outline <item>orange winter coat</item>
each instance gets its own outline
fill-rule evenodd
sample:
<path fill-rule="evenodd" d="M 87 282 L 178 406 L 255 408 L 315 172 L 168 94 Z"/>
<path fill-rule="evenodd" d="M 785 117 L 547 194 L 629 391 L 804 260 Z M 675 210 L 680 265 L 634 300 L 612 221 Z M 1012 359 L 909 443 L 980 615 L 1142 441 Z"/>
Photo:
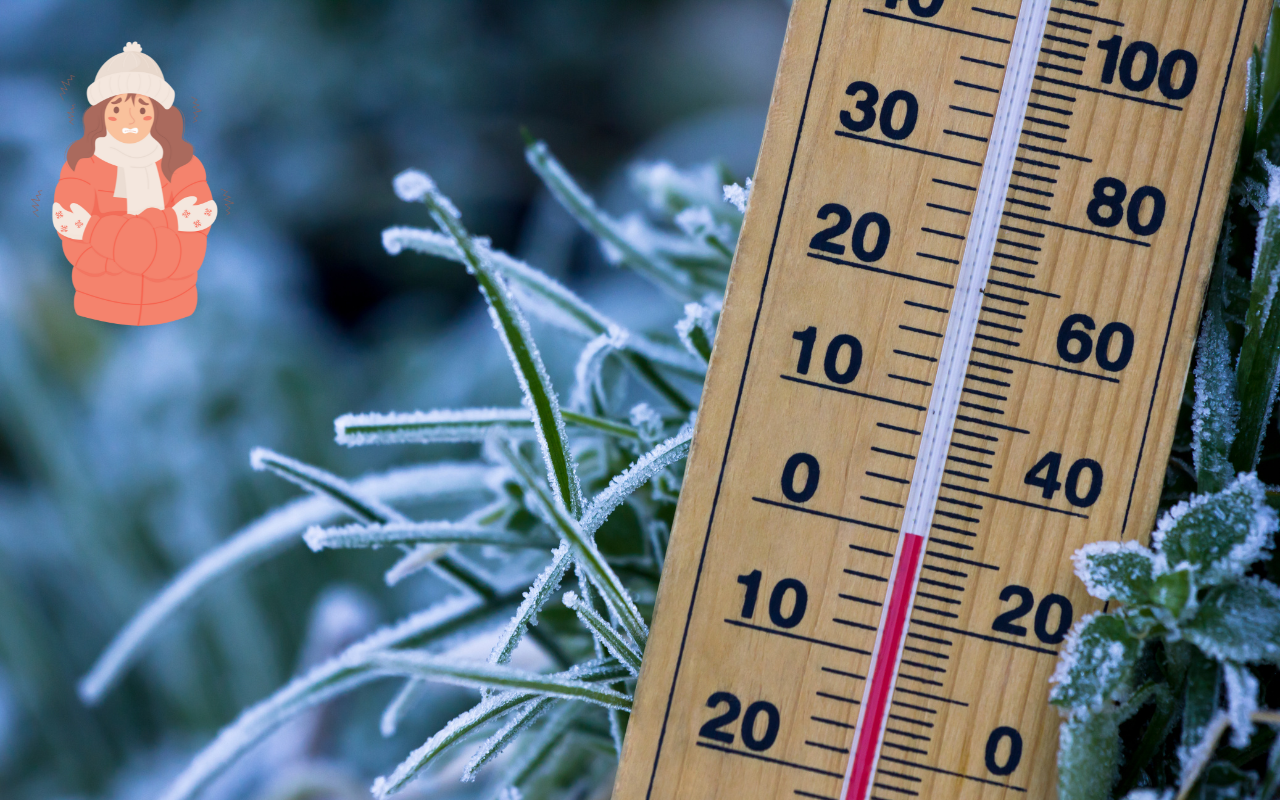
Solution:
<path fill-rule="evenodd" d="M 138 215 L 128 215 L 126 198 L 114 196 L 118 168 L 94 156 L 63 166 L 54 199 L 65 209 L 76 203 L 92 214 L 80 241 L 61 234 L 64 252 L 73 267 L 76 314 L 92 319 L 126 325 L 152 325 L 176 320 L 191 315 L 197 305 L 196 276 L 204 258 L 208 230 L 179 232 L 173 203 L 194 195 L 197 204 L 212 200 L 203 165 L 196 157 L 174 171 L 172 179 L 166 179 L 158 164 L 166 210 L 150 208 Z"/>

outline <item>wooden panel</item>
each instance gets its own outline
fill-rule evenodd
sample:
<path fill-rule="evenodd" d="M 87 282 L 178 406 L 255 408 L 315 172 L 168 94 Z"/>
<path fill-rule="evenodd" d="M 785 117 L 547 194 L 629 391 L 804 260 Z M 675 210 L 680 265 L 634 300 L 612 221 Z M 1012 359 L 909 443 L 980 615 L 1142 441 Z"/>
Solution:
<path fill-rule="evenodd" d="M 618 798 L 837 798 L 841 793 L 943 341 L 1019 12 L 1013 0 L 795 0 L 754 188 L 728 292 L 614 796 Z M 1048 797 L 1054 792 L 1058 715 L 1047 703 L 1048 681 L 1067 624 L 1098 608 L 1071 573 L 1070 555 L 1090 540 L 1143 538 L 1152 526 L 1242 122 L 1246 59 L 1263 32 L 1270 5 L 1260 0 L 1054 0 L 1045 37 L 936 511 L 927 542 L 872 795 L 877 799 Z M 846 213 L 851 230 L 815 240 Z M 720 728 L 706 723 L 737 708 Z M 997 616 L 1028 606 L 1002 626 Z"/>

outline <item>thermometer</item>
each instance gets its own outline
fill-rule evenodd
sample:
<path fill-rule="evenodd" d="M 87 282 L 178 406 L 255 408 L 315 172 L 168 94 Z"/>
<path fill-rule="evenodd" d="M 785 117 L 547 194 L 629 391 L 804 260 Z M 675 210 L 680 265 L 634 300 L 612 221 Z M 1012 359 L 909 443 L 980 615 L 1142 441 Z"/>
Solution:
<path fill-rule="evenodd" d="M 752 194 L 730 282 L 614 794 L 620 800 L 671 798 L 890 800 L 1050 797 L 1055 793 L 1058 714 L 1047 702 L 1050 675 L 1073 622 L 1099 607 L 1073 575 L 1070 556 L 1089 541 L 1145 538 L 1154 520 L 1242 127 L 1248 59 L 1264 33 L 1270 2 L 1246 0 L 795 0 Z"/>

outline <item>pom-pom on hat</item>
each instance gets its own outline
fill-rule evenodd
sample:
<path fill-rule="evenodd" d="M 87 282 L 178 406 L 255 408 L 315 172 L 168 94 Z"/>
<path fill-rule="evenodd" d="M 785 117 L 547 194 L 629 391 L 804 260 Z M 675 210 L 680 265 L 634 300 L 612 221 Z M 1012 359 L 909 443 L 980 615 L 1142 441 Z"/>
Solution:
<path fill-rule="evenodd" d="M 87 88 L 87 96 L 90 106 L 120 94 L 134 93 L 141 94 L 151 98 L 167 109 L 171 107 L 175 97 L 175 91 L 165 80 L 159 67 L 152 58 L 142 53 L 142 47 L 136 42 L 128 42 L 122 52 L 107 60 L 98 72 L 95 81 Z"/>

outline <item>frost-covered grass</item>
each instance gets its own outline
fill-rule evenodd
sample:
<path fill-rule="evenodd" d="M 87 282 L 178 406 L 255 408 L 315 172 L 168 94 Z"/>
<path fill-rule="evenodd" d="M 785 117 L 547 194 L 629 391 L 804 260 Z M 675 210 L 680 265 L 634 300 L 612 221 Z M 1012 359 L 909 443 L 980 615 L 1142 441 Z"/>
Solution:
<path fill-rule="evenodd" d="M 423 204 L 434 228 L 394 227 L 382 233 L 387 252 L 413 251 L 457 262 L 475 278 L 522 395 L 521 407 L 346 414 L 335 421 L 336 441 L 349 447 L 476 443 L 480 454 L 474 462 L 429 464 L 348 480 L 268 450 L 255 450 L 250 461 L 313 494 L 261 519 L 186 569 L 124 629 L 81 683 L 81 696 L 94 703 L 117 684 L 160 625 L 220 577 L 258 562 L 301 538 L 312 550 L 395 547 L 401 552 L 385 581 L 435 580 L 452 588 L 447 597 L 305 672 L 225 728 L 170 786 L 163 800 L 194 797 L 230 764 L 296 715 L 378 679 L 401 682 L 378 726 L 389 737 L 414 710 L 428 681 L 475 689 L 477 703 L 442 727 L 371 787 L 375 798 L 388 797 L 451 763 L 493 800 L 573 796 L 605 790 L 623 738 L 692 431 L 692 415 L 714 338 L 724 286 L 749 193 L 711 166 L 682 172 L 666 164 L 643 165 L 632 173 L 648 211 L 618 219 L 603 213 L 540 142 L 531 142 L 526 157 L 556 199 L 599 243 L 605 258 L 657 285 L 684 316 L 661 335 L 627 329 L 545 274 L 468 232 L 458 211 L 431 178 L 412 169 L 395 178 L 395 192 L 405 201 Z M 1052 679 L 1051 700 L 1062 710 L 1058 793 L 1063 800 L 1220 800 L 1273 800 L 1280 788 L 1280 707 L 1280 569 L 1274 551 L 1280 487 L 1280 440 L 1272 420 L 1280 374 L 1280 173 L 1266 157 L 1280 158 L 1280 49 L 1269 47 L 1252 61 L 1245 136 L 1163 494 L 1163 514 L 1147 546 L 1137 542 L 1093 544 L 1075 554 L 1076 571 L 1091 594 L 1113 605 L 1076 623 Z M 570 333 L 578 342 L 571 386 L 553 386 L 530 320 Z M 452 519 L 414 519 L 402 510 L 421 499 L 469 502 L 469 510 Z M 478 641 L 489 657 L 465 657 Z"/>
<path fill-rule="evenodd" d="M 1280 169 L 1271 164 L 1280 154 L 1280 45 L 1276 41 L 1278 20 L 1273 20 L 1265 51 L 1251 61 L 1246 128 L 1202 321 L 1194 370 L 1189 382 L 1165 485 L 1163 511 L 1147 547 L 1137 542 L 1089 544 L 1075 555 L 1075 568 L 1090 594 L 1109 603 L 1110 612 L 1085 616 L 1072 630 L 1052 681 L 1051 701 L 1063 712 L 1059 757 L 1059 796 L 1064 800 L 1225 798 L 1272 800 L 1280 789 L 1280 713 L 1270 709 L 1280 706 L 1280 570 L 1274 550 L 1280 500 L 1280 484 L 1280 441 L 1272 418 L 1280 375 Z"/>
<path fill-rule="evenodd" d="M 599 241 L 605 257 L 660 286 L 684 317 L 665 335 L 628 330 L 537 269 L 498 251 L 466 230 L 458 210 L 428 176 L 412 169 L 396 177 L 393 189 L 406 202 L 422 203 L 434 229 L 398 227 L 384 231 L 383 244 L 392 254 L 410 250 L 456 261 L 475 278 L 524 400 L 521 407 L 345 414 L 335 421 L 336 440 L 347 447 L 475 442 L 481 455 L 475 462 L 426 464 L 351 481 L 262 447 L 251 452 L 251 466 L 290 481 L 313 495 L 265 517 L 187 568 L 125 628 L 79 685 L 83 699 L 95 703 L 116 685 L 161 624 L 217 579 L 269 556 L 301 537 L 312 550 L 395 547 L 401 555 L 385 574 L 388 585 L 409 579 L 443 581 L 453 590 L 443 599 L 305 672 L 225 728 L 167 789 L 164 800 L 194 797 L 232 763 L 290 719 L 323 702 L 377 680 L 399 680 L 403 686 L 381 717 L 380 732 L 390 736 L 413 710 L 425 681 L 478 689 L 478 704 L 447 724 L 372 786 L 374 797 L 389 797 L 471 745 L 462 777 L 473 780 L 487 766 L 485 790 L 495 797 L 555 797 L 570 789 L 604 785 L 621 745 L 692 432 L 693 412 L 708 359 L 747 194 L 712 166 L 682 172 L 664 163 L 637 167 L 632 175 L 648 211 L 617 220 L 602 212 L 540 142 L 527 147 L 528 162 L 570 214 Z M 555 388 L 529 324 L 531 319 L 575 335 L 580 347 L 571 388 Z M 448 498 L 471 503 L 471 510 L 454 519 L 414 519 L 399 509 L 416 501 Z M 488 658 L 479 662 L 456 653 L 480 640 L 489 646 Z M 518 651 L 532 647 L 544 669 L 515 666 Z"/>

